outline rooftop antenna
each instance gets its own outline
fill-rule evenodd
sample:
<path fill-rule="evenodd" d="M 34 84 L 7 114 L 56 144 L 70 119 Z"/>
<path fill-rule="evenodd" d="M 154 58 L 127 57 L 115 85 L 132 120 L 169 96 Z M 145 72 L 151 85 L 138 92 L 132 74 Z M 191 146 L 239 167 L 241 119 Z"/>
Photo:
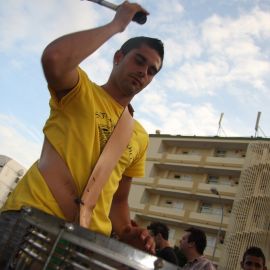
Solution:
<path fill-rule="evenodd" d="M 223 111 L 220 116 L 219 123 L 218 122 L 219 128 L 218 126 L 217 136 L 219 136 L 221 132 L 222 131 L 225 135 L 226 136 L 227 136 L 223 128 L 222 129 L 222 124 L 221 123 L 224 115 Z"/>
<path fill-rule="evenodd" d="M 257 115 L 257 117 L 255 127 L 255 137 L 259 136 L 258 135 L 258 133 L 259 129 L 262 133 L 264 137 L 266 137 L 265 133 L 263 131 L 260 127 L 259 125 L 261 114 L 260 110 Z"/>

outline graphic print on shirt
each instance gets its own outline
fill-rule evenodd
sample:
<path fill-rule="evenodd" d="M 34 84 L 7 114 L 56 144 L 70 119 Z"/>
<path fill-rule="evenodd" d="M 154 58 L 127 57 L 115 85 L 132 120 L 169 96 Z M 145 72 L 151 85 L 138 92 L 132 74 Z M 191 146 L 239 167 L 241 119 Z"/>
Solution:
<path fill-rule="evenodd" d="M 111 119 L 106 113 L 102 112 L 96 112 L 96 117 L 98 125 L 99 134 L 99 138 L 101 150 L 102 152 L 104 148 L 106 143 L 108 140 L 112 132 L 115 127 Z M 129 163 L 131 163 L 133 159 L 133 150 L 131 145 L 129 143 L 125 152 L 127 152 L 128 153 Z"/>
<path fill-rule="evenodd" d="M 107 114 L 102 112 L 97 112 L 96 114 L 97 124 L 98 122 L 99 138 L 101 151 L 103 151 L 103 149 L 111 134 L 114 128 L 111 118 L 109 118 Z"/>

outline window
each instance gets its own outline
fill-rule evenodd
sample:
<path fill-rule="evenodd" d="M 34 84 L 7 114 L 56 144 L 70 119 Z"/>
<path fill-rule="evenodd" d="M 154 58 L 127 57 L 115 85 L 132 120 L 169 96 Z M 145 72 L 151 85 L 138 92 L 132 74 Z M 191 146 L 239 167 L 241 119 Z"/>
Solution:
<path fill-rule="evenodd" d="M 169 198 L 162 200 L 162 201 L 160 205 L 163 206 L 176 209 L 181 209 L 179 210 L 183 209 L 184 205 L 185 204 L 181 201 L 173 198 L 169 199 L 171 198 Z"/>
<path fill-rule="evenodd" d="M 169 228 L 169 239 L 173 239 L 175 234 L 175 229 L 173 229 Z"/>
<path fill-rule="evenodd" d="M 222 208 L 213 208 L 212 211 L 213 216 L 214 215 L 218 215 L 221 216 L 222 214 Z"/>
<path fill-rule="evenodd" d="M 215 155 L 217 157 L 225 157 L 226 155 L 226 151 L 224 150 L 216 150 Z"/>
<path fill-rule="evenodd" d="M 216 176 L 210 175 L 208 177 L 208 183 L 211 184 L 217 184 L 218 182 L 218 178 L 220 177 Z"/>
<path fill-rule="evenodd" d="M 192 175 L 184 175 L 180 174 L 182 175 L 178 174 L 174 174 L 174 179 L 180 179 L 182 181 L 192 181 Z"/>
<path fill-rule="evenodd" d="M 192 175 L 182 175 L 181 180 L 186 181 L 192 181 Z"/>
<path fill-rule="evenodd" d="M 192 155 L 200 155 L 200 151 L 197 149 L 193 149 L 190 151 Z"/>
<path fill-rule="evenodd" d="M 15 183 L 18 183 L 20 179 L 21 178 L 17 177 L 16 176 Z"/>
<path fill-rule="evenodd" d="M 183 203 L 183 202 L 178 201 L 174 201 L 173 206 L 173 208 L 178 209 L 183 209 L 184 204 Z"/>
<path fill-rule="evenodd" d="M 217 215 L 221 216 L 222 214 L 222 208 L 220 207 L 215 207 L 215 208 L 211 205 L 213 204 L 206 203 L 202 203 L 200 211 L 202 213 L 208 214 Z"/>
<path fill-rule="evenodd" d="M 170 200 L 166 200 L 165 203 L 167 205 L 171 206 L 173 203 L 174 202 Z"/>
<path fill-rule="evenodd" d="M 219 182 L 220 185 L 224 185 L 231 186 L 232 185 L 232 181 L 228 178 L 226 177 L 222 177 Z"/>
<path fill-rule="evenodd" d="M 216 237 L 212 236 L 207 236 L 207 247 L 214 248 L 216 241 Z"/>
<path fill-rule="evenodd" d="M 211 204 L 203 203 L 201 206 L 200 212 L 202 213 L 206 213 L 211 214 L 212 212 L 212 205 Z"/>

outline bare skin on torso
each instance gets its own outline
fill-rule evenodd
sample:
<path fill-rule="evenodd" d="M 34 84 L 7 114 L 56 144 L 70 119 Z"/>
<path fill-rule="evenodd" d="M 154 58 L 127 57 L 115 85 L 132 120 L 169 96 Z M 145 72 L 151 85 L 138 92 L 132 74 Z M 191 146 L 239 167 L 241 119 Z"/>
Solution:
<path fill-rule="evenodd" d="M 75 203 L 70 205 L 70 201 L 75 201 L 76 198 L 78 198 L 78 192 L 76 187 L 72 176 L 67 166 L 64 161 L 51 144 L 45 136 L 43 147 L 40 158 L 38 164 L 38 168 L 41 174 L 46 181 L 49 187 L 51 182 L 54 186 L 54 190 L 50 189 L 55 198 L 60 198 L 62 202 L 62 206 L 66 205 L 69 207 L 60 207 L 63 213 L 68 220 L 73 221 L 76 219 L 79 212 L 79 205 Z M 72 205 L 73 209 L 70 209 L 71 205 Z M 63 189 L 66 192 L 62 192 Z"/>

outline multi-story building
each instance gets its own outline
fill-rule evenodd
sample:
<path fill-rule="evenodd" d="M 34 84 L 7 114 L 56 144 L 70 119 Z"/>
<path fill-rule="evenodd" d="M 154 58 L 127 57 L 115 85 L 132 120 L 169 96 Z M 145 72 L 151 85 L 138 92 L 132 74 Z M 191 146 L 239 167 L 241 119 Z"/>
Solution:
<path fill-rule="evenodd" d="M 24 167 L 14 160 L 6 156 L 2 155 L 0 155 L 0 209 L 6 200 L 8 198 L 7 197 L 11 191 L 12 191 L 26 171 Z"/>
<path fill-rule="evenodd" d="M 269 259 L 270 240 L 270 140 L 258 138 L 206 137 L 175 136 L 155 134 L 150 136 L 150 143 L 147 155 L 146 170 L 146 176 L 142 179 L 134 178 L 129 198 L 129 203 L 131 210 L 131 216 L 139 225 L 146 226 L 152 221 L 162 221 L 170 227 L 170 245 L 179 245 L 179 240 L 187 227 L 193 226 L 203 229 L 207 236 L 207 247 L 204 254 L 218 265 L 220 269 L 240 269 L 240 260 L 246 247 L 250 245 L 261 246 Z M 250 192 L 246 195 L 244 191 L 248 188 Z M 258 223 L 258 217 L 265 218 Z"/>

